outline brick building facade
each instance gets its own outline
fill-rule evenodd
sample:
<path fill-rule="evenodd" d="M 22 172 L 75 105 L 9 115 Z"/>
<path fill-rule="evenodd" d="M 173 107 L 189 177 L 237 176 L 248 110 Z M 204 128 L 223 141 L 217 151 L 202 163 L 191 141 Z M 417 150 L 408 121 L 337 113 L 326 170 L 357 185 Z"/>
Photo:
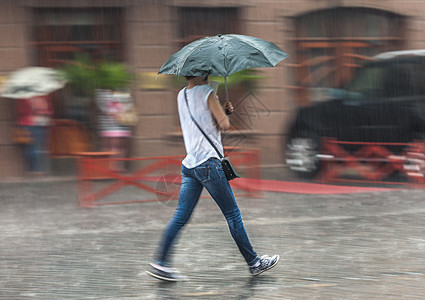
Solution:
<path fill-rule="evenodd" d="M 137 105 L 140 121 L 134 129 L 131 144 L 131 156 L 139 157 L 183 154 L 184 150 L 178 127 L 178 119 L 175 102 L 177 87 L 167 78 L 154 79 L 156 73 L 169 56 L 190 41 L 205 35 L 233 32 L 257 37 L 274 42 L 290 56 L 275 68 L 259 70 L 262 79 L 257 82 L 255 92 L 248 94 L 235 90 L 232 101 L 245 103 L 234 122 L 240 121 L 228 135 L 228 141 L 243 146 L 253 146 L 261 148 L 263 165 L 282 165 L 284 161 L 284 140 L 287 127 L 297 106 L 311 103 L 317 90 L 326 86 L 335 86 L 347 80 L 361 61 L 379 52 L 390 50 L 425 48 L 424 29 L 425 1 L 361 0 L 274 0 L 213 0 L 205 1 L 183 0 L 54 0 L 1 0 L 0 5 L 0 80 L 13 70 L 32 65 L 47 65 L 65 58 L 64 52 L 89 50 L 113 53 L 140 77 L 131 89 Z M 19 176 L 24 170 L 22 154 L 18 146 L 11 142 L 11 134 L 14 123 L 14 100 L 0 98 L 0 178 Z M 60 24 L 73 27 L 70 37 L 74 35 L 73 22 L 80 25 L 79 42 L 74 39 L 49 41 L 43 28 L 52 29 Z M 120 29 L 119 39 L 99 39 L 96 35 L 96 25 L 109 29 L 101 29 L 100 34 L 116 31 L 117 25 Z M 102 16 L 109 13 L 117 17 L 115 25 Z M 81 37 L 88 27 L 93 36 Z M 41 26 L 40 33 L 35 29 Z"/>

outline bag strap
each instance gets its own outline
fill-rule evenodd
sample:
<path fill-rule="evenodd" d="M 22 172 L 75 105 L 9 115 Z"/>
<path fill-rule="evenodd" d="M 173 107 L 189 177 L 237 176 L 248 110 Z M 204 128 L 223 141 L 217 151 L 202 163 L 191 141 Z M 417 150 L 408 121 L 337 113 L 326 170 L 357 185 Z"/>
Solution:
<path fill-rule="evenodd" d="M 219 152 L 217 148 L 211 140 L 202 129 L 196 121 L 193 116 L 190 110 L 188 103 L 186 88 L 187 89 L 185 86 L 184 92 L 185 100 L 190 116 L 192 120 L 211 145 L 217 153 L 219 155 L 220 159 L 223 159 L 223 155 Z"/>

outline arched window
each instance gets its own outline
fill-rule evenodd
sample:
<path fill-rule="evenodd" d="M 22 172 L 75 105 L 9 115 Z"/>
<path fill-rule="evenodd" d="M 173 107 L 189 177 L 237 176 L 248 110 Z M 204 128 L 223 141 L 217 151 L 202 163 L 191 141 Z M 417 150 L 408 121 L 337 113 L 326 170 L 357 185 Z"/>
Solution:
<path fill-rule="evenodd" d="M 306 105 L 313 101 L 310 92 L 312 88 L 329 87 L 339 87 L 352 78 L 355 69 L 359 67 L 363 61 L 378 53 L 403 48 L 405 27 L 405 17 L 389 12 L 366 8 L 352 8 L 341 7 L 317 11 L 302 15 L 295 19 L 296 33 L 294 40 L 296 50 L 295 79 L 295 88 L 297 92 L 297 100 L 300 105 Z"/>

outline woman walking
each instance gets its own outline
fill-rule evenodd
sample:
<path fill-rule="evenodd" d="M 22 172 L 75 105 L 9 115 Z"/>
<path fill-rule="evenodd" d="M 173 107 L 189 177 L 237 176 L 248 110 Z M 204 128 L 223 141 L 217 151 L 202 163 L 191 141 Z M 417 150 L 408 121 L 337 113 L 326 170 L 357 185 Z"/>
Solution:
<path fill-rule="evenodd" d="M 24 144 L 24 153 L 27 163 L 29 174 L 34 175 L 44 175 L 47 170 L 46 164 L 47 160 L 49 132 L 49 127 L 51 124 L 51 118 L 53 114 L 53 111 L 49 96 L 45 95 L 40 96 L 36 96 L 25 99 L 19 99 L 17 102 L 17 125 L 30 134 L 31 142 Z"/>
<path fill-rule="evenodd" d="M 204 187 L 208 191 L 221 210 L 227 221 L 230 232 L 247 264 L 252 275 L 257 275 L 275 266 L 279 260 L 279 255 L 258 257 L 251 244 L 244 227 L 239 209 L 229 183 L 224 174 L 218 154 L 192 119 L 192 117 L 213 143 L 218 150 L 223 154 L 223 147 L 221 141 L 220 129 L 227 130 L 230 126 L 228 114 L 233 113 L 233 108 L 230 102 L 223 108 L 214 93 L 212 88 L 208 86 L 208 77 L 187 76 L 188 86 L 179 92 L 177 100 L 181 127 L 187 154 L 182 163 L 182 182 L 178 204 L 175 214 L 165 229 L 155 258 L 150 264 L 150 270 L 146 272 L 156 278 L 169 281 L 176 281 L 183 278 L 176 269 L 171 268 L 170 251 L 180 231 L 188 222 Z"/>

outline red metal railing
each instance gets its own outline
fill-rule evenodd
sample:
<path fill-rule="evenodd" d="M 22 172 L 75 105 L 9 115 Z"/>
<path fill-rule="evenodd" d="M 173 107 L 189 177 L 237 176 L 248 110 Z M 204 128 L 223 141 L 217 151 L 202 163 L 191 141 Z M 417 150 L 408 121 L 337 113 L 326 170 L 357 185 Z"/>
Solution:
<path fill-rule="evenodd" d="M 79 203 L 81 207 L 94 207 L 100 205 L 137 203 L 157 201 L 162 201 L 177 200 L 179 193 L 179 188 L 181 181 L 180 171 L 182 156 L 149 157 L 143 158 L 128 158 L 124 159 L 112 158 L 106 158 L 101 152 L 98 157 L 93 153 L 90 155 L 80 155 L 77 160 L 78 193 Z M 225 147 L 226 156 L 230 157 L 232 162 L 238 171 L 242 173 L 244 177 L 257 179 L 261 178 L 260 161 L 260 153 L 258 149 L 253 149 L 243 150 L 237 147 Z M 103 201 L 106 197 L 127 186 L 133 186 L 145 191 L 149 194 L 153 195 L 153 198 L 140 200 Z M 261 191 L 242 181 L 235 180 L 231 181 L 232 187 L 236 190 L 245 192 L 242 194 L 237 194 L 234 196 L 247 196 L 255 198 L 262 196 Z M 139 164 L 142 166 L 130 174 L 125 174 L 114 171 L 113 165 L 119 162 L 125 162 L 130 161 L 134 164 Z M 99 188 L 99 181 L 105 183 Z"/>
<path fill-rule="evenodd" d="M 365 181 L 373 183 L 399 183 L 406 184 L 406 182 L 390 182 L 386 180 L 389 176 L 397 172 L 405 176 L 409 184 L 421 185 L 425 184 L 424 173 L 425 175 L 425 143 L 422 141 L 417 141 L 410 143 L 349 142 L 347 141 L 340 141 L 330 138 L 324 138 L 322 141 L 322 155 L 319 156 L 322 161 L 322 170 L 318 178 L 323 181 L 327 182 L 334 181 Z M 353 171 L 359 179 L 346 179 L 341 177 L 349 171 Z M 389 150 L 389 147 L 400 147 L 403 149 L 400 154 L 396 154 Z M 357 150 L 350 152 L 343 147 L 346 146 L 356 146 Z"/>

